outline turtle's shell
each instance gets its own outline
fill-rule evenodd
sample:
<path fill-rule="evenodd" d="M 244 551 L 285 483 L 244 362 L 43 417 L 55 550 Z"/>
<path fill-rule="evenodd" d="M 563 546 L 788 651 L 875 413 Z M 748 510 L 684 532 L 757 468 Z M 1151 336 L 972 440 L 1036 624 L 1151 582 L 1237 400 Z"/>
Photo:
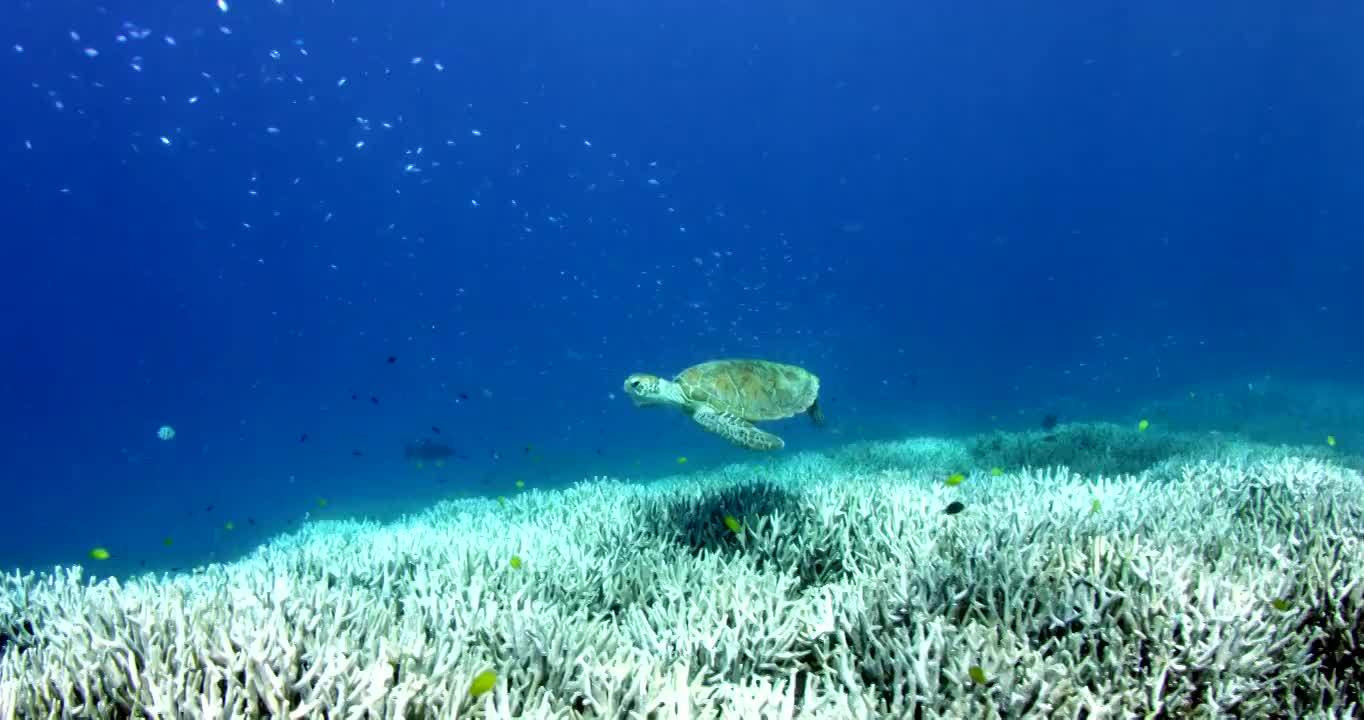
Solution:
<path fill-rule="evenodd" d="M 756 359 L 728 359 L 706 362 L 683 370 L 675 379 L 690 402 L 709 406 L 719 411 L 731 413 L 749 421 L 777 420 L 805 412 L 816 400 L 820 384 L 817 376 L 800 367 Z"/>

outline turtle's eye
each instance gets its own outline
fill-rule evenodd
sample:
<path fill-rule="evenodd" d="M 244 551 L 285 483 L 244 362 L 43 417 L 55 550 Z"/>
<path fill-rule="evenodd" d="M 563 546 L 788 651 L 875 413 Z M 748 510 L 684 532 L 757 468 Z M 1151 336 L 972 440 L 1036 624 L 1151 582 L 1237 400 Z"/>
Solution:
<path fill-rule="evenodd" d="M 640 390 L 643 384 L 639 379 L 633 379 L 630 381 L 630 385 L 633 390 Z"/>

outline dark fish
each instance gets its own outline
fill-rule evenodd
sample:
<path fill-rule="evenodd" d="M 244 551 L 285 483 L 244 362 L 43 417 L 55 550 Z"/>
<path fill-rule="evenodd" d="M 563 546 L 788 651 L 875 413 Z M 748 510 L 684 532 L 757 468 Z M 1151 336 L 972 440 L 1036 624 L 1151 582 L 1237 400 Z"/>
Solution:
<path fill-rule="evenodd" d="M 359 457 L 363 455 L 362 451 L 357 449 L 351 450 L 351 454 L 356 457 Z"/>
<path fill-rule="evenodd" d="M 1046 414 L 1041 421 L 1041 427 L 1045 430 L 1049 431 L 1055 428 L 1059 422 L 1059 417 L 1055 414 Z"/>
<path fill-rule="evenodd" d="M 358 395 L 355 391 L 351 391 L 351 399 L 354 400 L 358 400 Z"/>
<path fill-rule="evenodd" d="M 459 399 L 463 400 L 467 400 L 469 399 L 469 395 L 467 393 L 463 392 L 458 392 L 457 395 Z"/>
<path fill-rule="evenodd" d="M 208 505 L 203 508 L 205 512 L 211 511 L 214 509 L 215 505 L 211 504 Z"/>
<path fill-rule="evenodd" d="M 432 424 L 431 429 L 435 434 L 440 434 L 441 432 L 440 428 L 437 426 L 433 425 Z"/>
<path fill-rule="evenodd" d="M 1057 436 L 1054 434 L 1049 434 L 1042 438 L 1043 442 L 1052 443 L 1057 441 Z"/>
<path fill-rule="evenodd" d="M 405 458 L 426 461 L 441 460 L 452 456 L 456 453 L 452 447 L 429 439 L 425 439 L 419 442 L 405 445 Z"/>
<path fill-rule="evenodd" d="M 371 395 L 370 400 L 372 404 L 379 404 L 379 400 L 377 396 Z"/>
<path fill-rule="evenodd" d="M 965 505 L 958 501 L 954 501 L 945 507 L 944 512 L 949 515 L 953 515 L 959 513 L 965 509 Z"/>
<path fill-rule="evenodd" d="M 387 359 L 387 363 L 390 364 L 395 364 L 397 360 L 396 356 L 389 356 Z"/>
<path fill-rule="evenodd" d="M 308 438 L 309 437 L 308 433 L 302 433 L 299 439 L 300 444 L 301 443 L 305 442 Z"/>
<path fill-rule="evenodd" d="M 248 517 L 248 523 L 253 526 L 257 525 L 256 524 L 256 521 L 252 518 Z"/>

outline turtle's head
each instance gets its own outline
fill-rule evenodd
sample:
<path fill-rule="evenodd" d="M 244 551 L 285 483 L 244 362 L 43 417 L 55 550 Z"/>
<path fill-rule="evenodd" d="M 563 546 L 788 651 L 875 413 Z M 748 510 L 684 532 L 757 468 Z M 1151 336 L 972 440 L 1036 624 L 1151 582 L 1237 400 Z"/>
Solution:
<path fill-rule="evenodd" d="M 651 374 L 636 373 L 628 376 L 623 385 L 624 392 L 628 394 L 636 406 L 643 406 L 668 403 L 668 399 L 664 391 L 664 381 L 660 378 Z"/>

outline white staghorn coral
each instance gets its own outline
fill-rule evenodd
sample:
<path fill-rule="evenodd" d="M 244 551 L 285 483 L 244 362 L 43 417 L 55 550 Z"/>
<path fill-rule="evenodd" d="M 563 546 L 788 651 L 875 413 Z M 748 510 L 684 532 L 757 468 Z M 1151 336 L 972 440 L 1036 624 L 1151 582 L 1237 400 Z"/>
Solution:
<path fill-rule="evenodd" d="M 391 526 L 354 522 L 314 523 L 242 560 L 189 575 L 87 582 L 78 568 L 3 577 L 0 598 L 0 717 L 239 718 L 760 718 L 1241 716 L 1348 717 L 1357 714 L 1364 664 L 1353 639 L 1364 629 L 1364 483 L 1359 474 L 1324 462 L 1269 455 L 1255 462 L 1197 462 L 1147 475 L 1087 478 L 1058 467 L 990 477 L 977 471 L 956 488 L 945 487 L 937 463 L 964 455 L 931 443 L 906 443 L 841 459 L 802 455 L 776 465 L 740 466 L 650 486 L 598 478 L 559 492 L 528 491 L 502 507 L 487 501 L 451 502 Z M 923 451 L 932 457 L 933 473 L 897 467 L 896 456 Z M 469 684 L 486 669 L 498 677 L 491 691 L 474 698 Z M 966 505 L 958 515 L 943 512 L 953 500 Z M 737 533 L 721 521 L 727 514 L 742 523 Z"/>

